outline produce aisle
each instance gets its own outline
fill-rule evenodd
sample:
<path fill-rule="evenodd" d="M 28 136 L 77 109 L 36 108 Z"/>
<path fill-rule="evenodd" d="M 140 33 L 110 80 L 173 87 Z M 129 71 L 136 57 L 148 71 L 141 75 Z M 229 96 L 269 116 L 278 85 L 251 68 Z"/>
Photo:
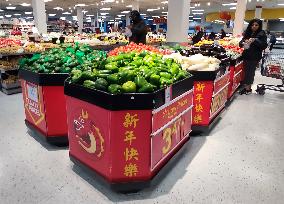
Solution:
<path fill-rule="evenodd" d="M 114 202 L 133 203 L 254 203 L 282 203 L 284 191 L 284 154 L 283 150 L 284 140 L 283 135 L 284 129 L 283 125 L 284 117 L 283 111 L 284 101 L 284 96 L 276 92 L 267 92 L 264 97 L 254 94 L 247 96 L 238 96 L 224 113 L 222 119 L 207 137 L 192 137 L 186 145 L 182 157 L 174 164 L 174 168 L 166 174 L 165 178 L 158 185 L 134 195 L 117 194 L 98 184 L 88 175 L 69 160 L 67 148 L 57 148 L 44 143 L 40 143 L 34 138 L 28 135 L 26 127 L 23 122 L 24 118 L 22 94 L 8 96 L 0 92 L 1 105 L 0 110 L 0 193 L 1 203 L 97 203 L 101 204 Z M 258 73 L 255 83 L 279 83 L 279 80 L 262 77 Z"/>

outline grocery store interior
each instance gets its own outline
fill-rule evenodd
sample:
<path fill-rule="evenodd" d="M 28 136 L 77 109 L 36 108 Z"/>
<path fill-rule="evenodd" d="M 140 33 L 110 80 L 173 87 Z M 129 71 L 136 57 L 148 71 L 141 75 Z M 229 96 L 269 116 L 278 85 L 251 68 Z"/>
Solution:
<path fill-rule="evenodd" d="M 284 126 L 284 0 L 158 0 L 154 1 L 146 0 L 1 0 L 0 5 L 0 204 L 11 204 L 96 203 L 100 204 L 117 203 L 243 203 L 283 203 L 284 187 Z"/>

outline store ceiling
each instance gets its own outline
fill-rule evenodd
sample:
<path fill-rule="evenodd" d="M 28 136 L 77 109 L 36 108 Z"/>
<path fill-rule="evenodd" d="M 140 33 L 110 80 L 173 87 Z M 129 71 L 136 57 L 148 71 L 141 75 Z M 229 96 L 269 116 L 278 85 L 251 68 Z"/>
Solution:
<path fill-rule="evenodd" d="M 75 5 L 78 4 L 87 4 L 83 8 L 87 11 L 86 15 L 96 15 L 97 12 L 102 13 L 108 13 L 109 19 L 111 18 L 118 17 L 115 15 L 124 15 L 120 12 L 126 11 L 130 11 L 132 9 L 126 6 L 133 4 L 134 0 L 115 0 L 111 3 L 102 3 L 110 0 L 53 0 L 46 2 L 46 6 L 47 14 L 56 14 L 56 17 L 61 17 L 76 16 Z M 32 16 L 32 14 L 25 14 L 24 11 L 32 11 L 32 6 L 22 6 L 22 3 L 31 4 L 32 0 L 1 0 L 0 7 L 3 11 L 0 11 L 0 15 L 11 14 L 21 14 L 21 16 Z M 202 9 L 206 13 L 224 11 L 233 11 L 229 9 L 234 6 L 224 6 L 221 4 L 228 3 L 232 3 L 236 1 L 234 0 L 191 0 L 191 7 L 197 6 L 195 9 Z M 150 17 L 153 16 L 159 16 L 166 14 L 161 12 L 167 12 L 167 4 L 163 4 L 164 0 L 139 0 L 140 8 L 140 13 L 143 13 Z M 252 0 L 248 0 L 248 4 L 247 9 L 250 10 L 254 9 L 256 5 L 261 5 L 265 8 L 279 8 L 278 3 L 283 3 L 284 6 L 284 0 Z M 10 5 L 11 6 L 16 6 L 16 10 L 7 10 L 6 7 Z M 111 8 L 111 11 L 101 11 L 102 8 Z M 151 8 L 154 9 L 160 9 L 153 11 L 146 11 Z M 56 7 L 60 7 L 64 10 L 55 10 Z M 66 12 L 71 14 L 62 14 Z M 200 3 L 200 6 L 195 5 Z M 200 16 L 202 14 L 195 14 Z M 13 17 L 19 17 L 18 15 Z M 210 2 L 210 5 L 207 3 Z"/>

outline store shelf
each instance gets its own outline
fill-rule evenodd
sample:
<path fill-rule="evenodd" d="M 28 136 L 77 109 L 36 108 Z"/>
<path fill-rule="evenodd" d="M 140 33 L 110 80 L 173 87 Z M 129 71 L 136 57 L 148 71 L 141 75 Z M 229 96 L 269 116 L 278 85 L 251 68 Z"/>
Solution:
<path fill-rule="evenodd" d="M 8 95 L 19 93 L 23 92 L 22 91 L 21 87 L 18 87 L 20 88 L 8 89 L 2 88 L 2 92 Z"/>
<path fill-rule="evenodd" d="M 15 67 L 7 69 L 0 68 L 0 73 L 3 73 L 11 71 L 19 70 L 19 67 Z"/>

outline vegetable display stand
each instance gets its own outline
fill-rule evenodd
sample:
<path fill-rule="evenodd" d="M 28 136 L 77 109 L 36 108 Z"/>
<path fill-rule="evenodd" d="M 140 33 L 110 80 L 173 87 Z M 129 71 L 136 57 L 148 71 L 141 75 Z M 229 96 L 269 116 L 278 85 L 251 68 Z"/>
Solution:
<path fill-rule="evenodd" d="M 191 72 L 194 76 L 194 98 L 193 103 L 194 105 L 192 119 L 193 119 L 192 124 L 192 128 L 193 132 L 197 133 L 204 132 L 208 132 L 214 125 L 218 121 L 218 117 L 224 108 L 227 101 L 229 86 L 230 73 L 228 67 L 222 70 L 212 71 L 195 71 Z"/>
<path fill-rule="evenodd" d="M 182 147 L 189 139 L 189 134 L 191 131 L 191 122 L 193 91 L 193 82 L 192 77 L 180 81 L 166 88 L 164 88 L 152 93 L 134 93 L 113 95 L 105 92 L 94 89 L 89 89 L 79 85 L 65 82 L 65 90 L 67 111 L 69 146 L 69 152 L 70 158 L 75 164 L 79 164 L 95 174 L 99 176 L 98 180 L 102 180 L 110 186 L 113 190 L 121 192 L 129 192 L 143 189 L 148 186 L 158 173 L 166 164 Z"/>
<path fill-rule="evenodd" d="M 52 144 L 59 145 L 68 145 L 67 127 L 66 110 L 66 101 L 64 93 L 64 83 L 65 79 L 70 75 L 66 74 L 48 74 L 36 73 L 29 71 L 21 69 L 19 73 L 21 80 L 21 84 L 22 88 L 25 112 L 26 117 L 25 121 L 27 126 L 35 133 L 40 137 L 44 138 L 48 142 Z"/>
<path fill-rule="evenodd" d="M 230 70 L 230 82 L 228 90 L 228 99 L 231 99 L 234 94 L 240 85 L 241 81 L 242 81 L 243 73 L 243 62 L 239 60 L 233 60 L 235 61 L 231 61 Z"/>

